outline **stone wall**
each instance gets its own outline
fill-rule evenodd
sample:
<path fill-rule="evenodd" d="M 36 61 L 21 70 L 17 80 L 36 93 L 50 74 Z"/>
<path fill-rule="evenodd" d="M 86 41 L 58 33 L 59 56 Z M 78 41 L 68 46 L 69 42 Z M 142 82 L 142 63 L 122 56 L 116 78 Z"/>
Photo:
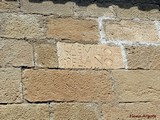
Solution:
<path fill-rule="evenodd" d="M 67 0 L 0 0 L 0 120 L 149 120 L 160 120 L 160 0 Z"/>

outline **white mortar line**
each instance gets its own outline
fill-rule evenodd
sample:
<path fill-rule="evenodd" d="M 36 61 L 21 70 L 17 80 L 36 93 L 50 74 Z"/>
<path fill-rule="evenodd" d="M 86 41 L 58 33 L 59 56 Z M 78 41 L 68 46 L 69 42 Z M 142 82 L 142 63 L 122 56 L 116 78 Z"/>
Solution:
<path fill-rule="evenodd" d="M 105 44 L 109 44 L 119 46 L 123 45 L 126 46 L 160 46 L 160 42 L 140 42 L 142 41 L 132 42 L 124 40 L 108 40 L 108 42 L 107 40 Z M 104 44 L 104 43 L 103 42 L 103 44 Z"/>
<path fill-rule="evenodd" d="M 158 37 L 160 38 L 160 22 L 158 21 L 154 21 L 156 29 L 158 33 Z"/>
<path fill-rule="evenodd" d="M 106 42 L 105 38 L 105 34 L 103 24 L 103 17 L 99 17 L 98 20 L 98 25 L 99 29 L 100 41 L 99 39 L 100 44 L 105 44 Z"/>
<path fill-rule="evenodd" d="M 121 46 L 121 51 L 123 62 L 124 68 L 127 69 L 128 69 L 128 64 L 126 52 L 125 48 L 122 44 Z"/>
<path fill-rule="evenodd" d="M 99 43 L 102 44 L 106 44 L 107 39 L 106 41 L 105 37 L 106 35 L 105 34 L 104 25 L 103 24 L 103 20 L 114 20 L 114 18 L 107 17 L 101 16 L 103 17 L 99 17 L 98 20 L 98 25 L 100 38 Z"/>

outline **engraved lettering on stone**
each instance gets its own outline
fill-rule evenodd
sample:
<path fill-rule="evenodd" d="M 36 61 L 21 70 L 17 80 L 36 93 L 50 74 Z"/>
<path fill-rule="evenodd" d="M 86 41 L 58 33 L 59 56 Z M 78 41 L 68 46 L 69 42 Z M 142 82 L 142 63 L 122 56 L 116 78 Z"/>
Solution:
<path fill-rule="evenodd" d="M 112 50 L 105 46 L 96 46 L 95 48 L 95 45 L 86 45 L 76 44 L 72 45 L 70 44 L 66 44 L 64 43 L 62 48 L 63 54 L 63 58 L 61 55 L 61 61 L 63 61 L 62 66 L 72 68 L 77 68 L 75 67 L 82 68 L 102 68 L 111 67 L 113 64 L 113 59 Z"/>

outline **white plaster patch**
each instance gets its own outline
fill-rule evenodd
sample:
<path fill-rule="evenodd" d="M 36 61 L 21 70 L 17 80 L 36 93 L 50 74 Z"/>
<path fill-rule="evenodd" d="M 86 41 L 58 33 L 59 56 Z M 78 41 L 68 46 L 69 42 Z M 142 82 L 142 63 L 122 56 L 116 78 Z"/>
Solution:
<path fill-rule="evenodd" d="M 156 27 L 158 34 L 159 39 L 160 37 L 160 21 L 155 21 L 154 24 L 155 22 L 155 27 Z"/>

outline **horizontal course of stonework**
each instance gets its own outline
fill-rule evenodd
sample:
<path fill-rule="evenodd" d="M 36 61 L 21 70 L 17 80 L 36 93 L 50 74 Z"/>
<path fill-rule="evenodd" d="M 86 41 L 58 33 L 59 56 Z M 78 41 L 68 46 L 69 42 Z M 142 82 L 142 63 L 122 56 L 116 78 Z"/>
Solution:
<path fill-rule="evenodd" d="M 24 90 L 25 98 L 29 101 L 33 102 L 40 101 L 53 101 L 51 100 L 60 101 L 111 101 L 113 98 L 112 83 L 113 82 L 109 80 L 109 76 L 107 71 L 90 71 L 82 70 L 84 71 L 56 70 L 25 70 L 22 75 L 22 81 L 24 86 Z"/>
<path fill-rule="evenodd" d="M 160 120 L 160 0 L 0 0 L 0 120 Z"/>

